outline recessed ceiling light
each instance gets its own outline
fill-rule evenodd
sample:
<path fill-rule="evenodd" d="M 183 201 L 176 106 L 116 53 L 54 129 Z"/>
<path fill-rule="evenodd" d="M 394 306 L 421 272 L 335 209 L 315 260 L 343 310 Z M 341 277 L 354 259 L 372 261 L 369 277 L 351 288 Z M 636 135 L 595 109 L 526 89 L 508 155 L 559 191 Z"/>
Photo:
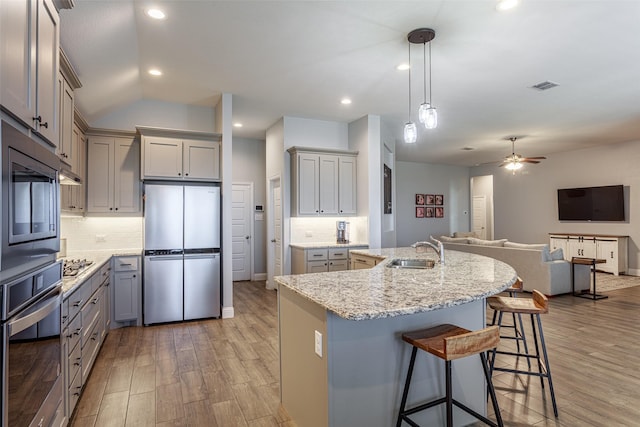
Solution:
<path fill-rule="evenodd" d="M 497 4 L 496 5 L 496 10 L 500 11 L 504 11 L 509 10 L 514 8 L 518 5 L 519 1 L 520 0 L 499 0 Z"/>
<path fill-rule="evenodd" d="M 160 20 L 165 18 L 166 16 L 164 12 L 162 10 L 153 8 L 152 9 L 148 9 L 146 13 L 150 17 L 154 19 Z"/>
<path fill-rule="evenodd" d="M 232 125 L 237 128 L 242 128 L 243 126 L 243 124 L 238 122 L 237 122 Z"/>
<path fill-rule="evenodd" d="M 341 100 L 341 104 L 346 105 L 348 105 L 352 103 L 351 99 L 349 98 L 344 98 Z"/>
<path fill-rule="evenodd" d="M 160 70 L 156 69 L 151 69 L 148 71 L 150 75 L 157 76 L 161 76 L 162 74 L 162 72 Z"/>
<path fill-rule="evenodd" d="M 409 64 L 405 63 L 404 63 L 397 65 L 396 69 L 400 71 L 405 71 L 409 69 L 410 68 Z"/>

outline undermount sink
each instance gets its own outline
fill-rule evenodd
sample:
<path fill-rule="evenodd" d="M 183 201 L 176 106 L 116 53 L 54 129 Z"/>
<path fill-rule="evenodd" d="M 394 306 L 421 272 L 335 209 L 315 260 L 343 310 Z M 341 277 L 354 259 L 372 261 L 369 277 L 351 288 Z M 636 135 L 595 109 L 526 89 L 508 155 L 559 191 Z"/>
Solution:
<path fill-rule="evenodd" d="M 414 269 L 430 269 L 434 267 L 435 261 L 431 259 L 392 259 L 386 266 L 389 268 Z"/>

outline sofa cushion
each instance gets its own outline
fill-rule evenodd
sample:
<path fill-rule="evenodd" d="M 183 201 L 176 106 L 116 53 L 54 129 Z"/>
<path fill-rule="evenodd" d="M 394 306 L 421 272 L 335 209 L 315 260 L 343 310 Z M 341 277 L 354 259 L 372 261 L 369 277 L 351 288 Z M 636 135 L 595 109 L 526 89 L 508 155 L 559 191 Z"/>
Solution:
<path fill-rule="evenodd" d="M 440 236 L 439 240 L 443 242 L 458 243 L 468 243 L 468 238 L 464 237 L 454 237 L 444 236 Z"/>
<path fill-rule="evenodd" d="M 474 238 L 468 238 L 469 244 L 475 245 L 503 247 L 505 242 L 507 241 L 507 239 L 493 240 L 486 240 Z"/>
<path fill-rule="evenodd" d="M 547 247 L 542 250 L 542 260 L 543 262 L 547 262 L 559 260 L 564 260 L 564 258 L 562 248 L 557 248 L 553 251 L 551 253 L 548 247 Z"/>
<path fill-rule="evenodd" d="M 453 237 L 456 238 L 467 238 L 471 237 L 474 238 L 478 238 L 477 234 L 474 232 L 454 232 Z"/>
<path fill-rule="evenodd" d="M 544 247 L 548 248 L 548 244 L 528 244 L 512 242 L 508 241 L 504 243 L 504 247 L 514 248 L 527 249 L 531 249 L 542 250 L 546 248 Z"/>

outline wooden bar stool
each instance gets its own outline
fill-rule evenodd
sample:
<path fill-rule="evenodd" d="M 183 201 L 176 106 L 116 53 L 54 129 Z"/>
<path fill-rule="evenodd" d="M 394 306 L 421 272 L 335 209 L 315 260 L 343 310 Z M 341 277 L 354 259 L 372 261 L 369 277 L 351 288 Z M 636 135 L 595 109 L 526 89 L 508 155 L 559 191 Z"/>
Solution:
<path fill-rule="evenodd" d="M 500 329 L 507 328 L 512 328 L 514 331 L 514 335 L 501 335 L 500 339 L 510 339 L 516 341 L 517 351 L 520 354 L 520 342 L 522 341 L 524 348 L 524 353 L 529 353 L 521 313 L 512 313 L 512 325 L 500 325 Z M 516 297 L 520 294 L 524 293 L 522 278 L 517 277 L 516 282 L 504 291 L 511 297 Z M 494 310 L 491 325 L 495 325 L 496 323 L 498 311 Z M 531 368 L 531 363 L 530 358 L 526 358 L 529 370 Z"/>
<path fill-rule="evenodd" d="M 492 350 L 494 353 L 500 339 L 498 326 L 491 326 L 479 331 L 470 331 L 448 323 L 430 328 L 402 334 L 402 339 L 413 346 L 411 357 L 396 425 L 397 427 L 401 426 L 403 420 L 412 426 L 419 427 L 409 416 L 418 412 L 435 406 L 444 403 L 446 404 L 447 426 L 452 427 L 453 404 L 489 425 L 502 427 L 503 423 L 497 401 L 485 352 Z M 490 420 L 456 400 L 452 396 L 452 370 L 451 361 L 457 359 L 469 356 L 479 354 L 493 405 L 497 423 Z M 409 409 L 405 408 L 416 356 L 418 348 L 445 360 L 445 366 L 446 396 Z"/>
<path fill-rule="evenodd" d="M 558 417 L 558 413 L 548 357 L 542 326 L 540 315 L 547 313 L 549 309 L 547 297 L 535 289 L 531 298 L 521 298 L 493 296 L 486 299 L 491 308 L 499 313 L 497 325 L 501 325 L 503 313 L 529 314 L 531 319 L 531 325 L 535 348 L 535 354 L 517 352 L 499 351 L 494 351 L 490 360 L 491 372 L 498 371 L 519 374 L 531 375 L 540 377 L 542 389 L 544 390 L 544 377 L 548 382 L 555 417 Z M 535 358 L 538 363 L 538 373 L 530 369 L 527 371 L 506 368 L 494 367 L 495 361 L 496 353 L 520 357 L 525 357 L 528 359 Z M 540 346 L 542 349 L 542 359 L 540 352 Z M 538 334 L 540 338 L 540 344 L 538 341 Z"/>

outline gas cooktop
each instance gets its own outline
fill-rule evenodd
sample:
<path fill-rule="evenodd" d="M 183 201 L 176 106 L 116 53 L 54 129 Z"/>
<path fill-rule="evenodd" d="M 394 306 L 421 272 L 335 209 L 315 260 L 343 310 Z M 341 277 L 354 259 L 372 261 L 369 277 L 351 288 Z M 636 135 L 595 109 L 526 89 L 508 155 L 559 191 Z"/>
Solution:
<path fill-rule="evenodd" d="M 92 260 L 82 259 L 70 259 L 68 260 L 64 260 L 63 267 L 63 277 L 72 277 L 77 275 L 94 263 Z"/>

